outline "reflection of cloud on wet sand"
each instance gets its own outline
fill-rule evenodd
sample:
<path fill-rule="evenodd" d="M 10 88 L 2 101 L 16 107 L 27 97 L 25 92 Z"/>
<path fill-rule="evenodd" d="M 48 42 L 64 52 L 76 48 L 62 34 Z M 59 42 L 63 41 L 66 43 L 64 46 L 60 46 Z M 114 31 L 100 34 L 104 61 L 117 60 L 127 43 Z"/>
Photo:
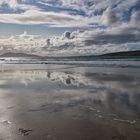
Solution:
<path fill-rule="evenodd" d="M 138 92 L 140 87 L 139 86 L 140 81 L 138 77 L 131 77 L 130 75 L 110 74 L 103 73 L 103 74 L 88 72 L 81 73 L 79 72 L 71 72 L 67 70 L 63 71 L 41 71 L 21 71 L 5 72 L 1 73 L 2 78 L 0 88 L 4 90 L 10 89 L 10 92 L 16 92 L 14 93 L 22 92 L 20 93 L 28 92 L 32 93 L 27 95 L 23 94 L 22 100 L 25 99 L 28 106 L 27 109 L 30 112 L 42 111 L 51 112 L 57 112 L 65 110 L 68 108 L 79 107 L 82 109 L 87 109 L 94 112 L 94 114 L 98 114 L 98 116 L 106 116 L 110 114 L 118 115 L 117 117 L 132 119 L 133 118 L 139 118 L 140 114 L 140 108 L 139 103 L 140 95 Z M 32 96 L 33 92 L 39 97 L 38 99 Z M 12 85 L 12 90 L 11 88 Z M 26 90 L 25 88 L 26 85 Z"/>

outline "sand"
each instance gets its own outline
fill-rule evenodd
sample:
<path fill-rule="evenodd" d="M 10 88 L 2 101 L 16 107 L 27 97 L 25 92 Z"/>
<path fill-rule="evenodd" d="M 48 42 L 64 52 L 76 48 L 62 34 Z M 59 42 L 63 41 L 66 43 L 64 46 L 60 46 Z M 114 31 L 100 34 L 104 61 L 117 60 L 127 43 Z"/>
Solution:
<path fill-rule="evenodd" d="M 32 69 L 11 69 L 2 69 L 0 73 L 0 140 L 140 140 L 140 106 L 139 102 L 140 96 L 140 73 L 139 69 L 125 68 L 113 69 L 89 67 L 52 66 L 48 66 L 48 68 Z"/>

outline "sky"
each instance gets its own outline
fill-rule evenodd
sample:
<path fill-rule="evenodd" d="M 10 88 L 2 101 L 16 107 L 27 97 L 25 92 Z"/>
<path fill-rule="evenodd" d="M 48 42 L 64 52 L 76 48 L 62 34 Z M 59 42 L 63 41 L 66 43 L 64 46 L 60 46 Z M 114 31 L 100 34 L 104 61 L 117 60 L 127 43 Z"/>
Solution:
<path fill-rule="evenodd" d="M 85 55 L 92 54 L 94 55 L 122 51 L 127 51 L 140 50 L 140 0 L 0 0 L 0 49 L 1 53 L 10 52 L 8 51 L 31 53 L 31 54 L 64 56 L 73 55 Z"/>

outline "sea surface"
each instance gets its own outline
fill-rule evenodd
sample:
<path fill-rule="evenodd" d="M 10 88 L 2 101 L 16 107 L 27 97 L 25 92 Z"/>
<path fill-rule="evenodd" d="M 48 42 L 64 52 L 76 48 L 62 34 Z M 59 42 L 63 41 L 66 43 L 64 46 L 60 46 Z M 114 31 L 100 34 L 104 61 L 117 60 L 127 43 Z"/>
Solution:
<path fill-rule="evenodd" d="M 27 60 L 10 59 L 9 58 L 0 61 L 0 140 L 140 140 L 140 61 L 133 59 L 109 60 L 87 61 L 40 61 Z"/>

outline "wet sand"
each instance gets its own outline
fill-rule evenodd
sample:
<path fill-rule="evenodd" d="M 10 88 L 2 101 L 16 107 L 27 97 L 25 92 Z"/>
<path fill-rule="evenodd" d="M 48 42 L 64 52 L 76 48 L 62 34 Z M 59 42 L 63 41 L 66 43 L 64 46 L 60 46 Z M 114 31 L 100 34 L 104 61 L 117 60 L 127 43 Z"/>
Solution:
<path fill-rule="evenodd" d="M 116 68 L 72 66 L 62 65 L 49 65 L 44 68 L 37 68 L 29 69 L 25 67 L 19 69 L 14 65 L 14 69 L 5 67 L 0 71 L 0 140 L 139 140 L 140 138 L 140 72 L 139 68 Z"/>

